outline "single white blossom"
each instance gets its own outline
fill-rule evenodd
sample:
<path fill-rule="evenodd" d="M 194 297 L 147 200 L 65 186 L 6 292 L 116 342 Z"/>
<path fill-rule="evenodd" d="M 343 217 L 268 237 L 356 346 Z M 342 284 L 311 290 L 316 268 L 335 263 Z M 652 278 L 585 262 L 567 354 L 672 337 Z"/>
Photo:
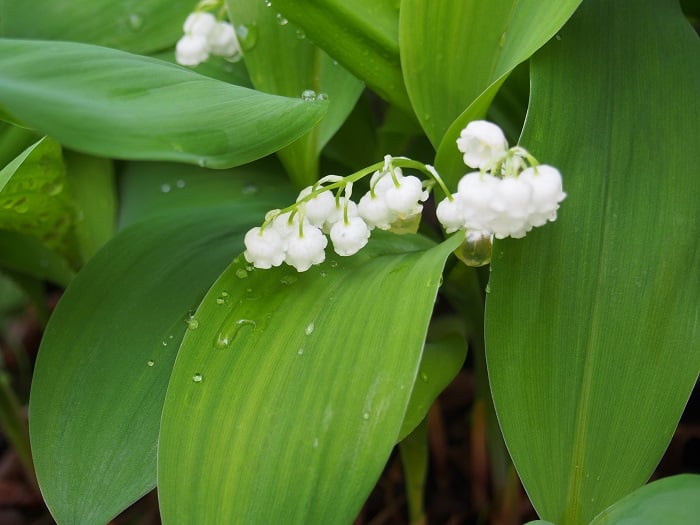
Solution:
<path fill-rule="evenodd" d="M 372 195 L 372 192 L 367 192 L 360 200 L 358 204 L 358 213 L 370 228 L 378 228 L 383 230 L 387 230 L 391 228 L 391 223 L 397 219 L 397 215 L 388 208 L 383 196 Z"/>
<path fill-rule="evenodd" d="M 205 12 L 193 12 L 188 15 L 183 25 L 183 30 L 186 35 L 199 35 L 208 38 L 217 23 L 216 18 L 211 13 Z"/>
<path fill-rule="evenodd" d="M 520 175 L 520 178 L 531 186 L 532 190 L 531 206 L 529 217 L 533 226 L 540 226 L 544 224 L 548 221 L 555 221 L 560 202 L 567 196 L 563 191 L 561 174 L 556 168 L 546 165 L 539 165 L 525 169 Z"/>
<path fill-rule="evenodd" d="M 481 120 L 477 120 L 469 123 L 461 132 L 460 137 L 457 141 L 458 148 L 463 154 L 464 163 L 471 168 L 486 169 L 490 169 L 500 160 L 504 157 L 507 151 L 508 147 L 507 141 L 500 127 L 490 122 Z"/>
<path fill-rule="evenodd" d="M 396 214 L 400 218 L 406 218 L 417 214 L 422 211 L 422 205 L 419 203 L 425 201 L 428 197 L 428 192 L 423 190 L 421 180 L 414 176 L 405 176 L 399 175 L 397 178 L 397 183 L 387 188 L 383 195 L 384 200 L 388 209 Z"/>
<path fill-rule="evenodd" d="M 313 265 L 321 264 L 325 258 L 325 250 L 328 241 L 319 228 L 306 224 L 301 233 L 298 232 L 287 239 L 286 251 L 285 255 L 284 262 L 293 267 L 300 272 L 308 270 Z"/>
<path fill-rule="evenodd" d="M 222 21 L 216 23 L 209 33 L 208 38 L 211 53 L 215 55 L 224 57 L 230 60 L 234 59 L 241 54 L 241 49 L 233 26 L 227 22 Z"/>
<path fill-rule="evenodd" d="M 309 223 L 320 228 L 325 223 L 334 212 L 336 207 L 335 198 L 331 191 L 324 191 L 311 199 L 303 203 L 304 209 L 304 216 Z M 299 202 L 312 193 L 313 189 L 310 185 L 301 191 L 296 201 Z"/>
<path fill-rule="evenodd" d="M 329 233 L 333 225 L 345 219 L 346 209 L 347 206 L 347 217 L 349 218 L 359 216 L 357 203 L 344 196 L 334 200 L 334 205 L 332 210 L 324 222 L 323 227 L 323 232 Z"/>
<path fill-rule="evenodd" d="M 446 198 L 439 203 L 436 210 L 436 216 L 445 229 L 446 233 L 452 233 L 465 227 L 464 224 L 465 219 L 464 214 L 463 205 L 457 194 L 452 194 L 452 200 Z"/>
<path fill-rule="evenodd" d="M 330 231 L 330 237 L 333 243 L 334 250 L 338 255 L 345 256 L 353 255 L 366 245 L 370 236 L 370 230 L 368 226 L 361 217 L 356 216 L 349 218 L 348 222 L 340 221 L 334 224 Z"/>
<path fill-rule="evenodd" d="M 186 34 L 180 38 L 176 45 L 175 56 L 177 63 L 186 66 L 196 66 L 208 59 L 209 55 L 209 47 L 206 37 L 199 35 L 192 35 Z"/>
<path fill-rule="evenodd" d="M 278 232 L 273 229 L 268 227 L 263 230 L 259 227 L 255 227 L 248 231 L 244 239 L 244 243 L 246 247 L 244 254 L 245 259 L 256 267 L 263 269 L 267 269 L 273 266 L 279 266 L 283 261 L 285 257 L 285 252 L 284 243 Z"/>

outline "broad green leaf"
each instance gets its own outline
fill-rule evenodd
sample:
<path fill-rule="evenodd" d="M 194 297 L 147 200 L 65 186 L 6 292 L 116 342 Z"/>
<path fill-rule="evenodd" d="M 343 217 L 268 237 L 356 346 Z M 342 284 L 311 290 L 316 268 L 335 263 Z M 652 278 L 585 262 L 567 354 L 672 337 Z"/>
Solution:
<path fill-rule="evenodd" d="M 455 377 L 461 368 L 466 357 L 467 349 L 466 343 L 463 337 L 457 334 L 451 334 L 437 341 L 426 343 L 418 373 L 411 395 L 407 409 L 397 441 L 400 441 L 415 429 L 426 416 L 434 401 Z"/>
<path fill-rule="evenodd" d="M 159 60 L 86 44 L 54 42 L 0 40 L 0 109 L 29 125 L 41 130 L 72 149 L 101 156 L 132 159 L 170 160 L 222 168 L 246 163 L 284 147 L 310 129 L 323 115 L 327 104 L 322 101 L 307 101 L 268 95 L 208 78 Z"/>
<path fill-rule="evenodd" d="M 0 167 L 4 167 L 27 148 L 42 138 L 41 136 L 30 130 L 23 128 L 4 122 L 0 122 Z"/>
<path fill-rule="evenodd" d="M 116 201 L 114 171 L 113 164 L 110 160 L 81 154 L 70 151 L 65 151 L 64 156 L 67 172 L 67 176 L 76 209 L 76 215 L 74 227 L 76 239 L 82 262 L 86 261 L 95 254 L 97 250 L 111 238 L 115 230 L 116 212 Z"/>
<path fill-rule="evenodd" d="M 120 175 L 120 202 L 119 225 L 121 229 L 134 223 L 175 211 L 185 211 L 196 206 L 207 207 L 252 199 L 254 205 L 249 209 L 239 205 L 238 213 L 247 213 L 246 220 L 262 222 L 266 210 L 277 208 L 295 196 L 291 186 L 284 177 L 282 166 L 271 157 L 236 168 L 225 170 L 211 170 L 195 166 L 161 162 L 128 162 Z M 235 220 L 242 220 L 237 215 Z"/>
<path fill-rule="evenodd" d="M 74 218 L 74 206 L 71 194 L 67 189 L 66 169 L 63 161 L 61 145 L 49 138 L 45 137 L 29 147 L 0 171 L 0 230 L 16 232 L 36 237 L 48 248 L 58 252 L 76 264 L 79 259 L 72 229 Z"/>
<path fill-rule="evenodd" d="M 648 525 L 656 525 L 666 523 L 676 525 L 691 525 L 696 524 L 700 515 L 700 475 L 684 474 L 661 479 L 644 486 L 630 494 L 601 513 L 592 521 L 590 525 L 616 525 L 621 524 Z"/>
<path fill-rule="evenodd" d="M 42 280 L 47 280 L 64 287 L 68 285 L 74 275 L 74 271 L 66 260 L 57 253 L 49 249 L 37 238 L 19 233 L 0 230 L 0 268 L 8 269 L 14 272 Z"/>
<path fill-rule="evenodd" d="M 242 41 L 245 48 L 244 59 L 253 84 L 260 91 L 290 97 L 299 97 L 306 91 L 308 97 L 327 96 L 329 101 L 328 111 L 317 127 L 279 152 L 278 155 L 295 184 L 300 187 L 312 184 L 318 179 L 318 164 L 320 151 L 345 120 L 355 104 L 363 88 L 363 84 L 320 49 L 312 44 L 301 29 L 296 28 L 263 2 L 256 0 L 231 0 L 228 5 L 232 18 L 246 37 Z"/>
<path fill-rule="evenodd" d="M 700 131 L 700 44 L 674 1 L 618 1 L 590 0 L 584 3 L 561 33 L 533 58 L 531 102 L 521 143 L 541 161 L 561 168 L 568 197 L 562 204 L 557 221 L 531 232 L 525 239 L 495 242 L 486 315 L 487 358 L 494 401 L 508 447 L 531 500 L 542 518 L 561 525 L 584 524 L 609 505 L 642 485 L 649 477 L 668 444 L 700 370 L 700 292 L 698 239 L 700 235 L 700 180 L 697 176 L 700 154 L 696 141 Z"/>
<path fill-rule="evenodd" d="M 188 310 L 194 309 L 218 275 L 241 248 L 250 212 L 256 207 L 252 198 L 230 204 L 173 213 L 134 225 L 118 234 L 91 259 L 67 289 L 51 318 L 40 347 L 30 399 L 30 431 L 38 481 L 47 504 L 58 523 L 104 523 L 156 485 L 156 448 L 161 410 L 171 369 L 187 323 Z"/>
<path fill-rule="evenodd" d="M 182 25 L 188 13 L 192 11 L 196 2 L 189 0 L 38 0 L 27 1 L 0 0 L 0 37 L 47 40 L 67 40 L 101 45 L 144 54 L 159 50 L 174 44 L 182 34 Z"/>
<path fill-rule="evenodd" d="M 399 56 L 399 0 L 276 0 L 271 7 L 279 10 L 281 14 L 302 29 L 311 40 L 386 100 L 400 107 L 408 113 L 413 114 L 403 81 Z"/>
<path fill-rule="evenodd" d="M 406 87 L 417 116 L 433 145 L 437 148 L 451 123 L 491 85 L 502 82 L 514 67 L 525 60 L 555 34 L 580 4 L 582 0 L 444 0 L 440 2 L 421 0 L 402 0 L 400 14 L 400 51 Z"/>
<path fill-rule="evenodd" d="M 158 452 L 158 483 L 163 523 L 351 523 L 373 487 L 395 443 L 418 370 L 423 344 L 445 260 L 460 240 L 453 238 L 438 246 L 419 236 L 377 235 L 360 254 L 340 261 L 335 258 L 300 275 L 288 267 L 248 272 L 244 262 L 232 264 L 210 290 L 197 312 L 198 330 L 188 331 L 176 362 L 166 396 Z"/>
<path fill-rule="evenodd" d="M 222 57 L 210 56 L 208 60 L 194 67 L 186 68 L 204 76 L 212 78 L 240 86 L 249 88 L 253 87 L 243 60 L 232 62 Z M 169 49 L 149 56 L 177 65 L 174 49 Z"/>

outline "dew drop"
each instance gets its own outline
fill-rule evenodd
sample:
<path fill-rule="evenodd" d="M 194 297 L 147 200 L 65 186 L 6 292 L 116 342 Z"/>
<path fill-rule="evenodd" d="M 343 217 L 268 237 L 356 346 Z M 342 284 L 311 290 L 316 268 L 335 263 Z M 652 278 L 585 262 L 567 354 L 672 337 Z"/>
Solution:
<path fill-rule="evenodd" d="M 186 182 L 184 180 L 180 179 L 176 181 L 176 187 L 180 189 L 184 188 L 186 186 Z"/>
<path fill-rule="evenodd" d="M 264 4 L 265 4 L 266 7 L 272 7 L 272 1 L 270 0 L 265 0 Z"/>
<path fill-rule="evenodd" d="M 472 267 L 479 267 L 490 263 L 492 252 L 492 235 L 484 235 L 478 232 L 469 232 L 466 236 L 465 240 L 454 252 L 457 257 L 466 265 Z"/>
<path fill-rule="evenodd" d="M 316 96 L 316 100 L 320 101 L 324 101 L 328 100 L 328 95 L 325 93 L 319 93 L 317 97 Z"/>
<path fill-rule="evenodd" d="M 283 26 L 288 24 L 288 20 L 280 13 L 278 13 L 274 16 L 276 16 L 277 23 L 282 26 Z"/>
<path fill-rule="evenodd" d="M 312 443 L 313 448 L 318 448 L 319 444 L 319 440 L 317 436 L 315 439 L 314 437 L 313 445 Z"/>
<path fill-rule="evenodd" d="M 207 163 L 207 160 L 204 158 L 200 158 L 199 160 L 198 158 L 197 164 L 198 166 L 203 168 L 206 167 Z"/>
<path fill-rule="evenodd" d="M 304 349 L 302 346 L 297 352 L 298 356 L 299 354 L 300 356 L 304 354 Z"/>
<path fill-rule="evenodd" d="M 489 294 L 491 291 L 490 283 L 487 283 L 486 287 L 485 288 L 485 293 Z"/>
<path fill-rule="evenodd" d="M 300 29 L 297 29 L 296 31 L 296 35 L 298 39 L 302 40 L 306 38 L 306 35 L 304 31 Z"/>
<path fill-rule="evenodd" d="M 195 383 L 200 383 L 203 381 L 203 377 L 201 373 L 195 373 L 192 378 L 192 381 Z"/>
<path fill-rule="evenodd" d="M 252 184 L 247 184 L 242 188 L 241 193 L 244 195 L 252 195 L 257 193 L 258 191 L 258 187 Z"/>
<path fill-rule="evenodd" d="M 155 361 L 153 360 L 148 360 L 146 364 L 147 364 L 148 367 L 153 367 L 155 365 Z"/>
<path fill-rule="evenodd" d="M 249 52 L 254 48 L 257 42 L 257 26 L 253 24 L 251 25 L 240 25 L 236 27 L 236 34 L 241 47 L 244 53 Z"/>
<path fill-rule="evenodd" d="M 249 272 L 253 272 L 255 269 L 256 268 L 252 265 L 248 265 L 247 264 L 246 269 Z"/>
<path fill-rule="evenodd" d="M 199 326 L 199 322 L 196 318 L 192 317 L 192 318 L 186 320 L 188 327 L 189 330 L 196 330 Z"/>
<path fill-rule="evenodd" d="M 329 263 L 330 266 L 334 268 L 336 268 L 338 266 L 338 262 L 335 260 L 330 260 Z"/>
<path fill-rule="evenodd" d="M 128 25 L 132 30 L 137 31 L 141 29 L 143 25 L 143 19 L 139 14 L 135 13 L 131 13 L 128 18 Z"/>
<path fill-rule="evenodd" d="M 242 328 L 248 326 L 255 330 L 257 324 L 254 320 L 246 319 L 238 319 L 233 323 L 226 326 L 218 333 L 214 342 L 214 347 L 222 349 L 229 347 L 239 332 Z"/>
<path fill-rule="evenodd" d="M 420 378 L 422 381 L 427 383 L 428 381 L 428 374 L 422 371 L 420 373 Z"/>
<path fill-rule="evenodd" d="M 561 37 L 562 38 L 560 34 L 556 34 L 558 35 L 555 35 L 555 39 L 558 41 L 561 41 Z"/>
<path fill-rule="evenodd" d="M 364 420 L 369 420 L 370 416 L 369 412 L 364 412 L 362 416 Z"/>
<path fill-rule="evenodd" d="M 163 347 L 167 347 L 168 345 L 168 341 L 167 339 L 162 341 L 162 345 Z"/>
<path fill-rule="evenodd" d="M 305 329 L 305 334 L 307 335 L 311 335 L 313 332 L 315 328 L 315 324 L 312 322 L 308 324 Z"/>
<path fill-rule="evenodd" d="M 163 193 L 169 193 L 171 190 L 171 185 L 166 183 L 161 185 L 160 190 Z"/>
<path fill-rule="evenodd" d="M 302 92 L 301 96 L 302 100 L 309 101 L 315 101 L 317 96 L 317 95 L 315 91 L 310 89 L 307 89 Z"/>
<path fill-rule="evenodd" d="M 322 271 L 319 273 L 320 277 L 324 278 L 327 277 L 327 273 L 323 271 Z"/>
<path fill-rule="evenodd" d="M 242 279 L 244 279 L 248 277 L 248 273 L 245 269 L 241 268 L 238 268 L 235 273 L 237 278 Z"/>

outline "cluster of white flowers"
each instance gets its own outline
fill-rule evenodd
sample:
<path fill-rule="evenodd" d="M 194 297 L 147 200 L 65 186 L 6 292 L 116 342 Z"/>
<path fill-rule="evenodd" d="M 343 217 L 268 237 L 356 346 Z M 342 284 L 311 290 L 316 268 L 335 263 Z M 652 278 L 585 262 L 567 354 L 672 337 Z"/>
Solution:
<path fill-rule="evenodd" d="M 207 60 L 210 55 L 222 56 L 229 60 L 240 59 L 241 51 L 234 28 L 229 22 L 219 21 L 209 12 L 195 11 L 188 16 L 183 26 L 184 34 L 177 43 L 175 53 L 176 60 L 179 64 L 187 66 L 195 66 Z"/>
<path fill-rule="evenodd" d="M 521 146 L 509 148 L 502 130 L 494 124 L 484 121 L 473 121 L 463 130 L 457 144 L 467 166 L 480 170 L 465 174 L 459 182 L 457 192 L 450 195 L 439 175 L 434 168 L 403 157 L 393 158 L 387 154 L 384 161 L 344 178 L 332 174 L 301 191 L 294 205 L 282 210 L 274 210 L 268 213 L 262 226 L 251 229 L 245 236 L 245 259 L 258 268 L 269 268 L 286 263 L 301 272 L 324 261 L 329 236 L 337 255 L 352 256 L 366 245 L 373 228 L 405 232 L 406 224 L 417 225 L 433 184 L 438 183 L 447 196 L 437 207 L 437 218 L 448 233 L 464 229 L 465 244 L 478 246 L 476 261 L 472 265 L 480 265 L 488 261 L 483 243 L 491 244 L 491 238 L 522 237 L 533 228 L 555 220 L 560 203 L 565 197 L 560 172 L 552 166 L 541 165 Z M 372 173 L 368 192 L 356 203 L 350 199 L 354 182 Z M 404 176 L 401 167 L 420 169 L 433 180 L 426 183 L 414 176 Z"/>
<path fill-rule="evenodd" d="M 278 266 L 284 262 L 301 272 L 324 261 L 328 234 L 337 255 L 350 256 L 356 253 L 367 244 L 372 228 L 390 229 L 393 224 L 419 215 L 422 210 L 422 202 L 428 198 L 428 191 L 424 190 L 421 180 L 414 176 L 404 176 L 401 169 L 392 165 L 393 159 L 387 156 L 381 169 L 374 172 L 370 182 L 370 189 L 360 200 L 358 204 L 350 200 L 353 182 L 333 175 L 322 178 L 316 185 L 308 187 L 301 191 L 295 204 L 286 210 L 274 210 L 268 213 L 262 226 L 251 229 L 246 235 L 244 258 L 258 268 L 268 268 Z M 338 189 L 334 195 L 332 189 Z"/>
<path fill-rule="evenodd" d="M 521 238 L 533 228 L 555 220 L 560 203 L 567 195 L 563 192 L 561 174 L 553 166 L 541 165 L 523 148 L 518 146 L 509 149 L 504 134 L 497 125 L 485 121 L 472 121 L 462 132 L 457 144 L 467 166 L 481 170 L 468 173 L 459 181 L 458 191 L 438 204 L 437 217 L 448 233 L 461 229 L 483 235 L 492 235 L 500 239 L 507 237 Z"/>

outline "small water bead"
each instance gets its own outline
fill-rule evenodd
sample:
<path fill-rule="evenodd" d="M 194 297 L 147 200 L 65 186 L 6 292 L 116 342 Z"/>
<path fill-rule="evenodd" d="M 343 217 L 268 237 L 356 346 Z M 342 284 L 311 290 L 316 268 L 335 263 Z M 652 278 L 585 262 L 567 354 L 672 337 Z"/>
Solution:
<path fill-rule="evenodd" d="M 245 269 L 241 268 L 238 268 L 235 273 L 237 278 L 242 279 L 244 279 L 248 277 L 248 273 Z"/>
<path fill-rule="evenodd" d="M 229 296 L 228 292 L 224 291 L 222 291 L 219 296 L 216 300 L 216 303 L 221 305 L 222 304 L 228 304 L 229 300 Z"/>
<path fill-rule="evenodd" d="M 257 42 L 257 27 L 254 23 L 250 25 L 240 25 L 236 27 L 236 34 L 241 48 L 244 53 L 249 52 L 254 48 Z"/>
<path fill-rule="evenodd" d="M 322 271 L 319 273 L 320 277 L 324 278 L 327 277 L 327 273 L 323 271 Z"/>
<path fill-rule="evenodd" d="M 128 18 L 128 25 L 132 30 L 137 31 L 141 29 L 143 25 L 143 19 L 139 14 L 135 13 L 131 13 Z"/>
<path fill-rule="evenodd" d="M 428 382 L 428 376 L 426 372 L 421 371 L 420 374 L 420 379 L 424 382 Z"/>
<path fill-rule="evenodd" d="M 325 93 L 319 93 L 316 98 L 316 100 L 320 101 L 324 101 L 328 100 L 328 95 Z"/>
<path fill-rule="evenodd" d="M 338 262 L 335 260 L 331 260 L 330 259 L 329 264 L 332 268 L 336 268 L 338 266 Z"/>
<path fill-rule="evenodd" d="M 308 324 L 305 329 L 305 333 L 307 336 L 312 334 L 315 328 L 315 324 L 312 322 Z"/>
<path fill-rule="evenodd" d="M 490 283 L 487 283 L 486 287 L 485 288 L 485 293 L 489 294 L 491 291 Z"/>
<path fill-rule="evenodd" d="M 298 279 L 296 276 L 292 275 L 286 275 L 280 279 L 280 283 L 285 286 L 290 285 L 295 283 Z"/>
<path fill-rule="evenodd" d="M 253 272 L 255 269 L 256 268 L 252 265 L 248 265 L 247 264 L 246 269 L 249 272 Z"/>
<path fill-rule="evenodd" d="M 176 187 L 180 189 L 184 188 L 186 186 L 186 182 L 184 180 L 180 179 L 176 181 Z"/>
<path fill-rule="evenodd" d="M 318 437 L 316 437 L 313 442 L 313 448 L 318 448 L 319 444 L 319 440 Z"/>
<path fill-rule="evenodd" d="M 214 347 L 222 349 L 229 347 L 239 332 L 243 327 L 248 326 L 255 330 L 257 324 L 254 320 L 246 319 L 238 319 L 233 324 L 229 325 L 221 330 L 214 341 Z"/>
<path fill-rule="evenodd" d="M 203 381 L 203 377 L 201 373 L 195 373 L 192 378 L 192 381 L 195 383 L 200 383 Z"/>
<path fill-rule="evenodd" d="M 148 360 L 146 364 L 147 364 L 148 367 L 153 367 L 155 365 L 155 361 L 153 360 Z"/>
<path fill-rule="evenodd" d="M 454 252 L 457 257 L 466 265 L 472 267 L 479 267 L 490 263 L 492 252 L 492 235 L 484 235 L 477 232 L 469 232 L 466 236 L 465 240 Z"/>
<path fill-rule="evenodd" d="M 284 26 L 288 24 L 288 20 L 280 13 L 278 13 L 274 16 L 276 16 L 277 23 L 282 26 Z"/>
<path fill-rule="evenodd" d="M 309 101 L 315 101 L 317 97 L 317 95 L 315 91 L 310 89 L 307 89 L 302 92 L 301 96 L 302 100 Z"/>
<path fill-rule="evenodd" d="M 247 184 L 242 188 L 241 193 L 244 195 L 253 195 L 257 193 L 259 191 L 257 186 L 256 186 L 252 184 Z"/>
<path fill-rule="evenodd" d="M 305 349 L 302 347 L 298 349 L 297 354 L 301 356 L 302 355 L 304 354 Z"/>
<path fill-rule="evenodd" d="M 265 0 L 264 3 L 266 7 L 272 7 L 272 1 L 270 0 Z"/>
<path fill-rule="evenodd" d="M 192 318 L 186 320 L 188 327 L 189 330 L 194 330 L 198 328 L 199 326 L 199 322 L 196 318 L 192 317 Z"/>
<path fill-rule="evenodd" d="M 298 39 L 302 40 L 306 38 L 306 35 L 304 31 L 300 29 L 297 29 L 296 31 L 296 35 Z"/>
<path fill-rule="evenodd" d="M 161 185 L 160 190 L 163 193 L 169 193 L 171 190 L 171 185 L 166 183 Z"/>
<path fill-rule="evenodd" d="M 364 420 L 369 420 L 370 416 L 369 412 L 364 412 L 362 416 Z"/>
<path fill-rule="evenodd" d="M 199 160 L 198 158 L 197 164 L 198 166 L 203 168 L 207 166 L 207 160 L 204 158 L 200 158 Z"/>

